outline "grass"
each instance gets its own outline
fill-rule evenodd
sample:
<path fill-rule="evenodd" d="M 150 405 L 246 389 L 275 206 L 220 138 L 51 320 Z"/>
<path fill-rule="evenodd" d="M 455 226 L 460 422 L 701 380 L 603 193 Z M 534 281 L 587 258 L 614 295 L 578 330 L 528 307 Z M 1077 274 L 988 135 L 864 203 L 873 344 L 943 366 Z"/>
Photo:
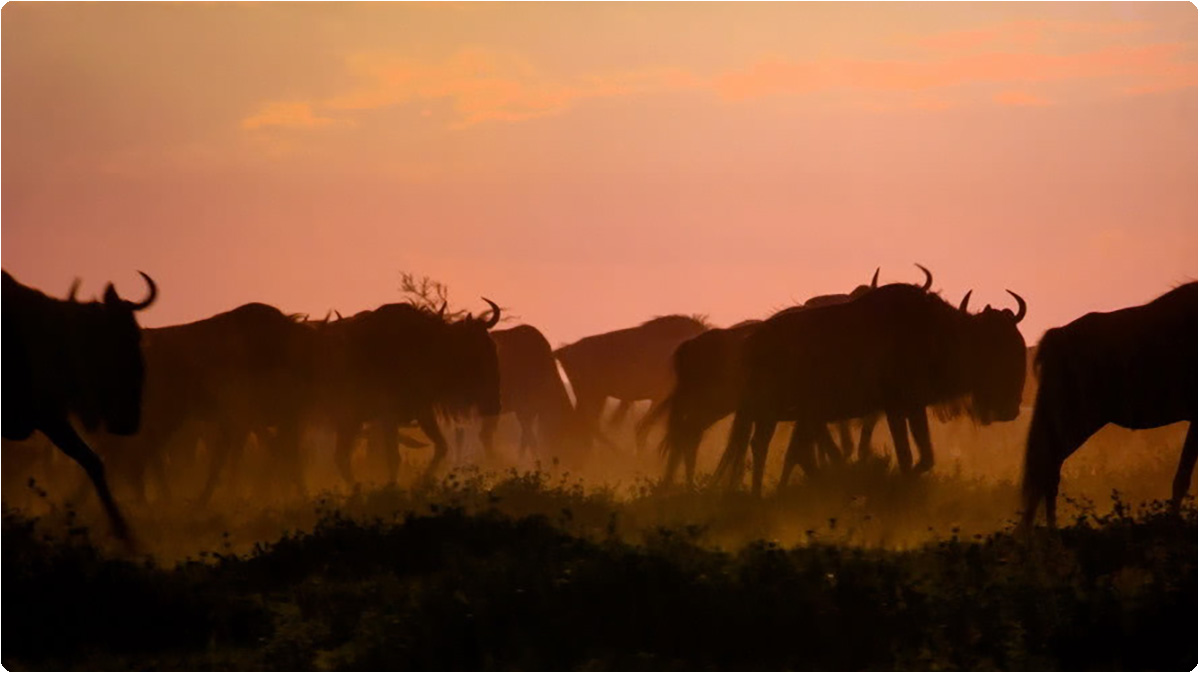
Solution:
<path fill-rule="evenodd" d="M 1024 541 L 1006 532 L 966 535 L 960 529 L 909 548 L 856 545 L 847 525 L 828 522 L 797 547 L 752 540 L 735 547 L 713 546 L 723 528 L 734 521 L 786 512 L 815 497 L 798 491 L 757 502 L 744 495 L 654 494 L 618 501 L 612 488 L 596 489 L 541 473 L 510 473 L 497 480 L 477 473 L 453 477 L 425 491 L 362 491 L 314 510 L 312 528 L 239 552 L 210 552 L 172 566 L 115 557 L 93 543 L 86 529 L 42 522 L 5 510 L 3 547 L 4 666 L 10 669 L 351 669 L 355 670 L 600 669 L 1113 669 L 1188 669 L 1196 664 L 1197 531 L 1194 507 L 1178 518 L 1154 503 L 1133 509 L 1116 496 L 1108 513 L 1080 504 L 1074 524 Z M 672 525 L 671 515 L 696 514 L 694 502 L 731 514 L 728 521 Z M 894 496 L 875 496 L 895 510 L 919 491 L 900 488 Z M 951 487 L 932 485 L 918 494 L 935 496 Z M 908 506 L 917 519 L 928 501 Z"/>
<path fill-rule="evenodd" d="M 1180 670 L 1197 663 L 1197 525 L 1194 501 L 1177 517 L 1153 499 L 1167 492 L 1183 435 L 1177 428 L 1151 433 L 1103 432 L 1066 463 L 1060 512 L 1065 528 L 1024 539 L 1013 536 L 1023 427 L 934 427 L 938 471 L 928 476 L 901 478 L 881 460 L 834 467 L 756 500 L 743 492 L 659 490 L 650 478 L 659 458 L 600 457 L 601 467 L 569 473 L 554 465 L 520 470 L 456 469 L 434 484 L 336 490 L 335 482 L 311 499 L 276 499 L 257 492 L 252 464 L 207 508 L 184 499 L 142 506 L 122 498 L 141 547 L 131 555 L 112 542 L 94 505 L 65 503 L 73 484 L 68 464 L 29 487 L 6 483 L 3 527 L 3 665 L 10 669 L 353 669 L 357 670 L 586 669 L 863 669 Z M 705 449 L 700 467 L 713 467 L 721 440 L 719 431 Z M 424 458 L 414 453 L 405 474 L 415 476 Z M 310 485 L 321 486 L 318 466 L 310 468 Z"/>

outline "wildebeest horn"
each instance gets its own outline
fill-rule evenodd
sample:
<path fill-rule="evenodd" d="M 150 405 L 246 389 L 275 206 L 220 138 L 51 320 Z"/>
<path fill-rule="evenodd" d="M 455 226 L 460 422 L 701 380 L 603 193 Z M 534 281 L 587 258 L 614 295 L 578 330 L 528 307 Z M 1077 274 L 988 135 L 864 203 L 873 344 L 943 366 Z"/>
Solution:
<path fill-rule="evenodd" d="M 871 281 L 870 287 L 873 289 L 877 288 L 878 276 L 881 269 L 877 267 L 876 271 L 875 271 Z"/>
<path fill-rule="evenodd" d="M 342 320 L 343 318 L 340 314 L 340 312 L 335 309 L 333 310 L 334 314 L 337 318 L 338 320 Z"/>
<path fill-rule="evenodd" d="M 967 312 L 968 308 L 969 300 L 973 291 L 974 290 L 969 290 L 964 296 L 959 306 L 959 310 L 962 312 Z"/>
<path fill-rule="evenodd" d="M 139 303 L 130 303 L 131 309 L 135 311 L 144 310 L 152 304 L 156 298 L 157 294 L 157 288 L 155 283 L 152 278 L 142 271 L 138 271 L 149 287 L 148 297 Z"/>
<path fill-rule="evenodd" d="M 70 288 L 67 300 L 70 302 L 76 302 L 76 296 L 81 284 L 81 278 L 77 277 L 73 281 Z"/>
<path fill-rule="evenodd" d="M 333 310 L 328 310 L 326 316 L 323 318 L 322 322 L 323 324 L 327 324 L 330 320 L 333 314 Z"/>
<path fill-rule="evenodd" d="M 916 264 L 916 266 L 925 274 L 926 278 L 924 285 L 921 287 L 922 291 L 929 291 L 932 285 L 932 275 L 930 271 L 919 263 Z"/>
<path fill-rule="evenodd" d="M 1018 294 L 1006 289 L 1007 292 L 1015 298 L 1018 304 L 1018 310 L 1015 317 L 1015 323 L 1019 323 L 1025 317 L 1027 308 L 1026 303 Z"/>
<path fill-rule="evenodd" d="M 486 328 L 492 328 L 499 322 L 501 314 L 501 308 L 495 303 L 485 297 L 482 299 L 490 305 L 493 313 L 486 323 Z"/>

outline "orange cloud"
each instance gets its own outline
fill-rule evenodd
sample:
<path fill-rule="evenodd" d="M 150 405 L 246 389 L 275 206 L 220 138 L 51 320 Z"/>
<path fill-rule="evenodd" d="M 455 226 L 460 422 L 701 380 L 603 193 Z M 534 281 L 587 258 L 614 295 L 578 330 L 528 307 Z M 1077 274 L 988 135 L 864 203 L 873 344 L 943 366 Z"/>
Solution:
<path fill-rule="evenodd" d="M 463 49 L 441 61 L 429 62 L 385 52 L 361 52 L 345 58 L 345 67 L 356 84 L 344 92 L 322 100 L 267 103 L 240 124 L 245 129 L 311 129 L 353 120 L 356 112 L 417 103 L 426 117 L 433 115 L 427 103 L 448 102 L 452 117 L 446 124 L 453 130 L 490 122 L 517 122 L 563 113 L 582 101 L 699 89 L 733 101 L 779 95 L 802 95 L 826 92 L 857 92 L 884 99 L 866 102 L 867 109 L 915 108 L 937 111 L 953 107 L 963 97 L 946 92 L 951 88 L 978 83 L 1009 85 L 1085 79 L 1114 81 L 1100 84 L 1118 93 L 1139 94 L 1196 86 L 1196 49 L 1194 43 L 1118 44 L 1076 52 L 1047 52 L 1042 48 L 1063 36 L 1108 36 L 1141 33 L 1152 27 L 1143 21 L 1078 22 L 1024 21 L 987 26 L 974 30 L 948 32 L 908 41 L 921 51 L 912 58 L 891 60 L 839 57 L 806 60 L 768 59 L 706 77 L 681 68 L 663 67 L 563 77 L 549 74 L 521 56 L 478 48 Z M 1002 105 L 1044 105 L 1050 103 L 1015 88 L 996 95 L 992 101 Z M 911 94 L 906 103 L 887 102 L 886 94 Z"/>
<path fill-rule="evenodd" d="M 241 125 L 243 129 L 252 130 L 267 127 L 274 127 L 294 129 L 309 129 L 327 126 L 336 122 L 332 119 L 315 115 L 310 104 L 303 102 L 272 102 L 262 105 L 257 113 L 242 120 Z"/>
<path fill-rule="evenodd" d="M 1024 91 L 1011 90 L 997 93 L 993 97 L 993 101 L 1001 105 L 1014 106 L 1043 106 L 1052 105 L 1049 100 Z"/>
<path fill-rule="evenodd" d="M 528 61 L 519 57 L 476 49 L 462 51 L 441 63 L 430 64 L 386 54 L 358 54 L 347 59 L 347 67 L 363 84 L 346 94 L 321 102 L 322 107 L 338 111 L 351 111 L 382 108 L 417 101 L 449 99 L 459 116 L 451 125 L 460 128 L 488 121 L 519 121 L 563 112 L 579 100 L 623 96 L 695 86 L 695 79 L 685 71 L 669 68 L 594 75 L 559 83 L 549 78 Z"/>

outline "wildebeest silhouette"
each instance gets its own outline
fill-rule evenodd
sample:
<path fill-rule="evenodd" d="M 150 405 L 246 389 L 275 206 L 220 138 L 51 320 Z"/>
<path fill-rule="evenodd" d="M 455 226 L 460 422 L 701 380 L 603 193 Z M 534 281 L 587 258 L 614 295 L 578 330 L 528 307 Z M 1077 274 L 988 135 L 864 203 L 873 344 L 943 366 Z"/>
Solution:
<path fill-rule="evenodd" d="M 437 422 L 437 416 L 456 417 L 473 409 L 483 416 L 497 416 L 501 410 L 499 370 L 496 347 L 488 332 L 501 319 L 500 307 L 484 298 L 491 308 L 491 316 L 447 321 L 441 313 L 406 303 L 389 304 L 329 324 L 321 330 L 323 356 L 320 379 L 321 407 L 332 420 L 337 438 L 335 456 L 338 470 L 347 483 L 354 483 L 350 463 L 352 449 L 366 422 L 376 428 L 388 469 L 388 480 L 395 483 L 399 469 L 399 425 L 415 420 L 434 445 L 434 455 L 425 473 L 431 476 L 444 458 L 448 448 Z"/>
<path fill-rule="evenodd" d="M 1050 329 L 1041 340 L 1036 357 L 1039 383 L 1024 461 L 1022 528 L 1032 527 L 1039 503 L 1044 501 L 1048 525 L 1056 527 L 1056 500 L 1063 462 L 1093 434 L 1109 423 L 1132 429 L 1147 429 L 1185 421 L 1190 422 L 1173 485 L 1171 504 L 1177 509 L 1188 488 L 1197 457 L 1197 284 L 1193 282 L 1178 287 L 1147 304 L 1109 312 L 1090 313 L 1062 327 Z"/>
<path fill-rule="evenodd" d="M 160 495 L 166 497 L 172 492 L 164 473 L 164 460 L 171 449 L 194 453 L 196 441 L 203 438 L 211 459 L 199 500 L 208 503 L 230 461 L 236 461 L 252 431 L 261 445 L 268 446 L 275 470 L 271 478 L 288 488 L 303 492 L 299 447 L 300 424 L 315 395 L 319 323 L 309 322 L 263 303 L 250 303 L 205 319 L 185 324 L 144 330 L 143 334 L 146 365 L 146 402 L 143 429 L 134 437 L 103 440 L 106 455 L 121 467 L 145 501 L 148 473 L 157 481 Z"/>
<path fill-rule="evenodd" d="M 667 431 L 660 448 L 668 457 L 663 479 L 664 486 L 670 484 L 680 461 L 684 462 L 687 484 L 692 485 L 697 450 L 704 431 L 721 419 L 735 411 L 741 384 L 741 348 L 744 340 L 763 323 L 759 320 L 747 320 L 727 329 L 711 329 L 681 344 L 673 355 L 675 385 L 670 395 L 652 410 L 651 416 L 666 415 Z M 846 302 L 877 287 L 879 272 L 877 268 L 869 285 L 860 285 L 848 294 L 833 294 L 813 297 L 801 305 L 780 311 L 776 315 Z M 849 431 L 844 420 L 841 427 L 844 452 L 850 453 Z M 872 419 L 864 422 L 862 450 L 868 444 Z M 931 275 L 926 282 L 931 284 Z"/>
<path fill-rule="evenodd" d="M 537 328 L 525 324 L 510 328 L 491 331 L 490 335 L 496 346 L 500 377 L 501 411 L 515 413 L 521 428 L 519 453 L 531 452 L 536 454 L 540 439 L 560 454 L 569 454 L 586 445 L 587 429 L 579 419 L 561 378 L 550 343 Z M 480 435 L 486 453 L 492 454 L 498 415 L 483 418 Z"/>
<path fill-rule="evenodd" d="M 1018 312 L 988 308 L 977 314 L 968 313 L 969 292 L 957 309 L 936 295 L 909 284 L 885 285 L 850 302 L 772 317 L 744 340 L 743 359 L 744 377 L 736 415 L 717 476 L 728 475 L 731 484 L 737 481 L 747 445 L 753 433 L 753 491 L 759 494 L 769 441 L 779 420 L 792 420 L 796 423 L 781 481 L 786 482 L 790 470 L 797 462 L 807 470 L 815 466 L 812 448 L 826 421 L 865 416 L 880 411 L 886 413 L 901 471 L 913 469 L 908 439 L 909 426 L 922 456 L 916 471 L 928 470 L 934 465 L 925 407 L 970 398 L 966 410 L 981 423 L 1014 419 L 1018 415 L 1025 374 L 1025 343 L 1016 325 L 1025 315 L 1025 302 L 1017 294 Z"/>
<path fill-rule="evenodd" d="M 142 416 L 144 365 L 135 313 L 152 305 L 157 295 L 157 286 L 147 274 L 139 272 L 150 288 L 146 299 L 136 303 L 121 299 L 110 282 L 101 301 L 76 303 L 74 286 L 69 300 L 61 301 L 18 283 L 6 270 L 2 272 L 3 327 L 3 391 L 2 434 L 5 439 L 25 440 L 38 430 L 85 470 L 106 512 L 115 535 L 128 542 L 129 528 L 110 493 L 104 463 L 79 436 L 69 419 L 73 414 L 89 431 L 102 427 L 112 434 L 129 435 L 138 432 Z"/>
<path fill-rule="evenodd" d="M 600 428 L 600 420 L 607 396 L 624 402 L 617 415 L 627 410 L 629 401 L 651 400 L 651 410 L 668 395 L 672 387 L 671 356 L 678 345 L 710 328 L 705 322 L 695 317 L 680 315 L 668 315 L 653 319 L 636 326 L 587 337 L 554 351 L 554 355 L 560 362 L 576 395 L 576 409 L 593 436 L 611 445 Z M 643 445 L 647 430 L 647 425 L 638 425 L 638 448 Z"/>

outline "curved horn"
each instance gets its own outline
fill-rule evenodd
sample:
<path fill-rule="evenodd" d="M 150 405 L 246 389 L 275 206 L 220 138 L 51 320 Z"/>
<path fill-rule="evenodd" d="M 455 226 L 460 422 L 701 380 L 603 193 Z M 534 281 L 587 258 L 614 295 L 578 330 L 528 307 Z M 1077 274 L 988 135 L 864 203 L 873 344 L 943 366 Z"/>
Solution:
<path fill-rule="evenodd" d="M 441 307 L 438 312 L 438 317 L 444 317 L 446 310 L 448 306 L 448 300 L 443 300 L 443 303 Z"/>
<path fill-rule="evenodd" d="M 483 300 L 488 303 L 493 311 L 492 316 L 487 321 L 485 327 L 489 329 L 495 326 L 498 322 L 501 316 L 501 308 L 495 303 L 484 296 Z"/>
<path fill-rule="evenodd" d="M 1015 298 L 1018 304 L 1018 310 L 1014 322 L 1019 323 L 1025 317 L 1027 308 L 1026 303 L 1021 296 L 1011 291 L 1006 289 L 1007 292 Z"/>
<path fill-rule="evenodd" d="M 67 300 L 70 302 L 76 302 L 76 296 L 81 284 L 81 278 L 77 277 L 73 280 L 70 288 Z"/>
<path fill-rule="evenodd" d="M 323 319 L 321 323 L 323 324 L 327 324 L 330 320 L 333 314 L 333 310 L 329 310 Z"/>
<path fill-rule="evenodd" d="M 968 311 L 969 300 L 973 291 L 974 290 L 969 290 L 965 295 L 960 303 L 958 310 L 964 313 Z"/>
<path fill-rule="evenodd" d="M 157 287 L 152 278 L 142 271 L 138 271 L 149 287 L 148 297 L 139 303 L 130 303 L 131 309 L 135 311 L 143 310 L 150 306 L 155 300 L 157 296 Z"/>
<path fill-rule="evenodd" d="M 915 265 L 924 273 L 926 278 L 924 283 L 922 287 L 921 286 L 922 291 L 929 291 L 932 285 L 932 275 L 930 271 L 919 263 Z"/>
<path fill-rule="evenodd" d="M 871 281 L 870 288 L 874 289 L 877 288 L 878 278 L 879 273 L 881 269 L 877 267 L 876 271 L 875 271 Z"/>
<path fill-rule="evenodd" d="M 340 312 L 335 309 L 333 310 L 334 314 L 339 321 L 343 319 L 342 315 L 340 315 Z"/>

